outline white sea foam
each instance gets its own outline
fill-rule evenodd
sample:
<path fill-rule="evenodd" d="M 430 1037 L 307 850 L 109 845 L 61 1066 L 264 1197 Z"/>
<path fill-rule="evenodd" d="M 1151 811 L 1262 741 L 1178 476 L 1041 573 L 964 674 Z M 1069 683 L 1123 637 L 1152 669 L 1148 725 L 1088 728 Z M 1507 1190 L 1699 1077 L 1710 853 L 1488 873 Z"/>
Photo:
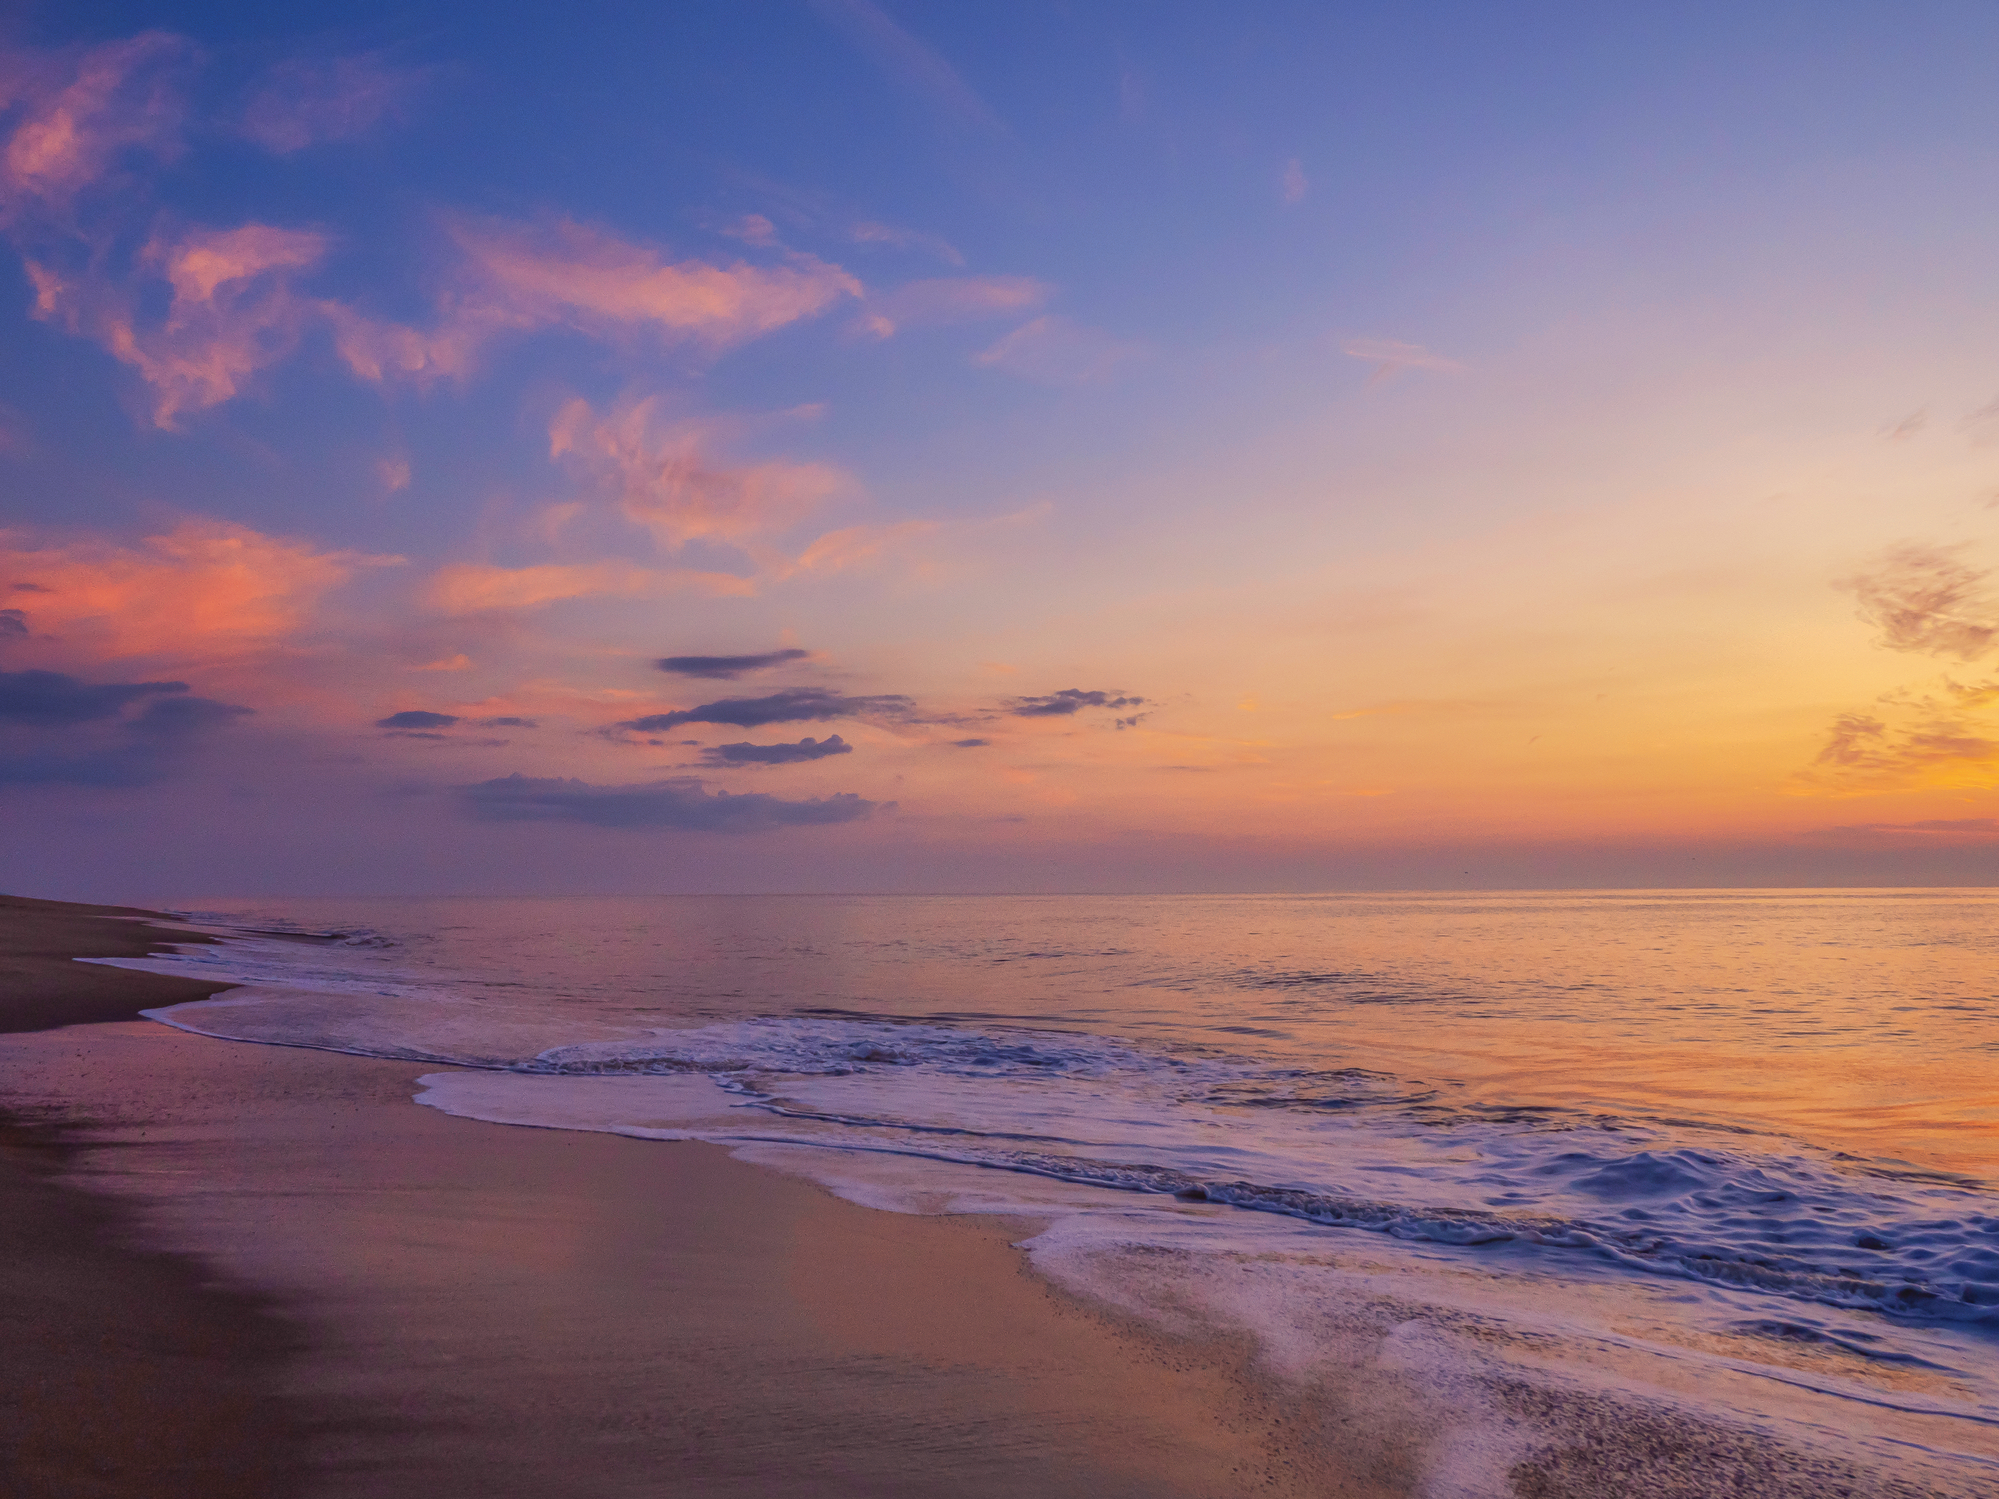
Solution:
<path fill-rule="evenodd" d="M 1535 1338 L 1561 1341 L 1567 1380 L 1584 1364 L 1627 1391 L 1780 1426 L 1823 1424 L 1831 1400 L 1862 1458 L 1918 1466 L 1951 1483 L 1999 1455 L 1993 1340 L 1999 1329 L 1999 1202 L 1964 1183 L 1885 1171 L 1784 1142 L 1606 1119 L 1560 1126 L 1439 1113 L 1427 1091 L 1363 1069 L 1314 1070 L 1247 1055 L 1019 1025 L 914 1023 L 841 1016 L 772 1016 L 682 1027 L 626 1026 L 412 975 L 386 954 L 256 940 L 123 965 L 249 981 L 225 997 L 147 1013 L 200 1034 L 469 1067 L 424 1076 L 420 1104 L 495 1123 L 715 1142 L 879 1208 L 1035 1215 L 1051 1224 L 1028 1245 L 1038 1265 L 1064 1284 L 1146 1316 L 1198 1314 L 1255 1329 L 1273 1361 L 1307 1374 L 1344 1338 L 1371 1340 L 1372 1354 L 1456 1410 L 1453 1441 L 1431 1458 L 1435 1493 L 1497 1493 L 1522 1440 L 1481 1390 L 1499 1386 L 1477 1370 L 1548 1363 Z"/>

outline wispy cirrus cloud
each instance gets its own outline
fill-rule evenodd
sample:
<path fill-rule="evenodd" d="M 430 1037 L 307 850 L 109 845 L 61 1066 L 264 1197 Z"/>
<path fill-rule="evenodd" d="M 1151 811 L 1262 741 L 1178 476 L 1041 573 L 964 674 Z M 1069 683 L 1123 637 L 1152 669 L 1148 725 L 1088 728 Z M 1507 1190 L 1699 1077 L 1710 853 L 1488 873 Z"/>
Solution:
<path fill-rule="evenodd" d="M 660 398 L 643 398 L 600 411 L 579 398 L 564 404 L 550 423 L 550 454 L 581 480 L 580 499 L 550 509 L 544 540 L 556 546 L 589 514 L 608 514 L 650 533 L 658 549 L 670 556 L 697 542 L 735 549 L 747 562 L 743 573 L 650 567 L 619 557 L 507 567 L 461 562 L 439 569 L 427 593 L 430 606 L 451 614 L 530 608 L 568 599 L 653 597 L 676 591 L 748 597 L 764 584 L 863 565 L 938 527 L 925 519 L 845 527 L 817 536 L 794 554 L 777 543 L 827 502 L 859 493 L 853 477 L 827 464 L 781 459 L 730 463 L 714 449 L 746 423 L 730 419 L 673 416 Z"/>
<path fill-rule="evenodd" d="M 80 194 L 112 179 L 125 154 L 138 150 L 169 159 L 180 151 L 183 108 L 180 76 L 196 53 L 184 38 L 153 31 L 80 51 L 40 52 L 23 49 L 0 50 L 0 116 L 5 118 L 5 143 L 0 148 L 0 221 L 16 229 L 70 219 Z"/>
<path fill-rule="evenodd" d="M 838 266 L 799 254 L 780 265 L 761 266 L 740 262 L 724 267 L 697 260 L 670 261 L 658 250 L 564 218 L 536 224 L 459 219 L 446 226 L 472 268 L 475 298 L 484 298 L 511 315 L 539 324 L 567 322 L 599 334 L 641 329 L 722 349 L 823 311 L 842 298 L 862 296 L 861 283 Z"/>
<path fill-rule="evenodd" d="M 1383 383 L 1408 370 L 1426 370 L 1444 373 L 1462 373 L 1465 367 L 1462 363 L 1434 353 L 1421 345 L 1397 340 L 1368 337 L 1351 339 L 1342 344 L 1342 352 L 1349 357 L 1373 364 L 1374 368 L 1369 377 L 1369 384 Z"/>
<path fill-rule="evenodd" d="M 1816 763 L 1840 772 L 1847 781 L 1860 780 L 1885 786 L 1909 783 L 1931 769 L 1988 765 L 1999 759 L 1999 740 L 1977 731 L 1978 726 L 1962 714 L 1950 712 L 1932 699 L 1919 705 L 1910 722 L 1899 723 L 1875 714 L 1853 712 L 1837 715 Z"/>
<path fill-rule="evenodd" d="M 274 154 L 287 155 L 314 145 L 362 138 L 383 126 L 403 123 L 413 98 L 427 79 L 423 70 L 394 66 L 381 52 L 317 59 L 291 59 L 278 63 L 265 74 L 245 109 L 240 127 L 244 135 Z"/>
<path fill-rule="evenodd" d="M 1921 687 L 1902 687 L 1880 695 L 1867 709 L 1836 714 L 1812 766 L 1793 779 L 1800 790 L 1860 792 L 1940 786 L 1988 785 L 1999 778 L 1999 726 L 1992 717 L 1999 700 L 1999 680 L 1965 683 L 1946 676 Z M 1858 617 L 1876 629 L 1877 647 L 1968 662 L 1988 653 L 1999 640 L 1998 611 L 1984 589 L 1989 573 L 1964 560 L 1965 547 L 1905 543 L 1888 549 L 1866 568 L 1833 585 L 1856 598 Z"/>
<path fill-rule="evenodd" d="M 230 399 L 254 372 L 290 352 L 306 314 L 290 279 L 319 260 L 326 245 L 318 233 L 251 224 L 228 230 L 156 228 L 135 252 L 125 249 L 145 200 L 124 170 L 137 154 L 169 159 L 182 149 L 183 75 L 196 53 L 182 38 L 151 32 L 79 52 L 0 54 L 0 222 L 23 256 L 34 291 L 33 315 L 98 342 L 139 373 L 151 389 L 154 423 L 172 428 L 180 414 Z M 160 315 L 145 311 L 161 281 L 170 289 L 170 303 Z"/>
<path fill-rule="evenodd" d="M 288 355 L 315 309 L 295 291 L 295 278 L 321 261 L 327 242 L 318 232 L 251 223 L 228 229 L 155 226 L 135 250 L 129 249 L 146 200 L 123 170 L 137 154 L 169 159 L 181 150 L 183 78 L 195 50 L 180 37 L 150 33 L 76 53 L 9 53 L 0 58 L 0 100 L 5 106 L 5 145 L 0 147 L 0 220 L 23 256 L 34 291 L 33 315 L 101 344 L 149 386 L 154 424 L 172 429 L 181 415 L 229 400 L 259 370 Z"/>
<path fill-rule="evenodd" d="M 563 217 L 535 223 L 455 217 L 442 222 L 459 255 L 440 300 L 443 315 L 430 330 L 377 320 L 345 306 L 324 304 L 340 353 L 357 376 L 370 381 L 464 379 L 492 339 L 560 326 L 614 342 L 643 337 L 720 352 L 825 311 L 840 300 L 864 296 L 862 284 L 839 266 L 795 253 L 778 265 L 716 264 L 696 259 L 672 260 L 663 251 Z"/>
<path fill-rule="evenodd" d="M 30 259 L 27 268 L 36 293 L 33 315 L 103 344 L 120 361 L 133 367 L 151 390 L 153 424 L 171 431 L 184 414 L 207 409 L 237 396 L 256 373 L 290 354 L 316 307 L 295 292 L 294 278 L 319 264 L 327 244 L 323 234 L 250 223 L 231 230 L 194 229 L 150 239 L 137 256 L 138 268 L 168 282 L 172 298 L 162 319 L 144 319 L 138 288 L 90 272 L 69 275 Z"/>
<path fill-rule="evenodd" d="M 458 616 L 498 611 L 535 609 L 559 602 L 584 599 L 644 599 L 684 592 L 712 597 L 745 597 L 756 593 L 755 581 L 726 573 L 689 569 L 649 568 L 619 560 L 585 563 L 553 563 L 514 567 L 474 563 L 448 564 L 436 570 L 423 597 L 426 603 L 443 614 Z"/>
<path fill-rule="evenodd" d="M 1279 178 L 1279 194 L 1282 202 L 1287 206 L 1294 206 L 1303 201 L 1309 193 L 1309 181 L 1299 159 L 1294 157 L 1288 160 Z"/>
<path fill-rule="evenodd" d="M 1058 385 L 1082 385 L 1102 382 L 1145 352 L 1142 345 L 1120 340 L 1101 330 L 1081 325 L 1057 315 L 1043 315 L 1017 328 L 974 357 L 973 363 L 1045 384 Z"/>
<path fill-rule="evenodd" d="M 1908 789 L 1929 786 L 1989 785 L 1999 780 L 1999 726 L 1993 723 L 1990 711 L 1999 700 L 1999 682 L 1961 684 L 1945 678 L 1926 691 L 1897 690 L 1880 696 L 1869 710 L 1836 714 L 1812 768 L 1796 778 L 1801 788 L 1852 791 Z"/>
<path fill-rule="evenodd" d="M 862 245 L 923 250 L 954 266 L 965 266 L 966 259 L 962 252 L 941 235 L 871 220 L 853 223 L 847 231 L 851 242 Z"/>
<path fill-rule="evenodd" d="M 982 321 L 1019 314 L 1041 306 L 1053 289 L 1034 278 L 1014 276 L 939 278 L 912 282 L 868 300 L 856 326 L 878 337 L 887 338 L 904 328 Z"/>
<path fill-rule="evenodd" d="M 872 562 L 891 554 L 904 544 L 935 533 L 940 529 L 939 523 L 921 518 L 892 523 L 861 525 L 837 529 L 817 537 L 790 562 L 777 565 L 773 570 L 777 575 L 788 577 L 803 575 L 836 573 Z"/>
<path fill-rule="evenodd" d="M 1925 819 L 1901 822 L 1874 822 L 1836 826 L 1809 830 L 1805 836 L 1819 838 L 1861 837 L 1871 839 L 1912 837 L 1926 841 L 1940 839 L 1982 839 L 1999 837 L 1999 819 L 1988 817 L 1954 819 Z"/>
<path fill-rule="evenodd" d="M 1003 122 L 944 58 L 896 22 L 874 0 L 808 0 L 813 12 L 842 32 L 896 81 L 930 101 L 942 114 L 956 122 L 996 134 L 1006 131 Z"/>
<path fill-rule="evenodd" d="M 580 398 L 564 404 L 550 425 L 550 456 L 570 461 L 599 493 L 609 497 L 628 520 L 651 531 L 661 547 L 674 551 L 699 538 L 743 546 L 755 538 L 789 529 L 829 499 L 857 488 L 849 475 L 828 465 L 777 460 L 729 466 L 709 453 L 719 424 L 690 419 L 672 420 L 656 398 L 627 402 L 602 415 Z"/>
<path fill-rule="evenodd" d="M 1887 550 L 1868 568 L 1840 581 L 1836 586 L 1855 597 L 1860 618 L 1878 629 L 1877 643 L 1890 650 L 1973 660 L 1989 651 L 1999 637 L 1999 608 L 1984 590 L 1989 571 L 1971 566 L 1963 558 L 1964 547 L 1906 543 Z"/>
<path fill-rule="evenodd" d="M 494 339 L 562 327 L 611 342 L 651 339 L 716 354 L 865 294 L 860 282 L 839 267 L 796 253 L 775 266 L 670 259 L 660 251 L 566 219 L 532 224 L 459 218 L 445 221 L 457 257 L 439 299 L 440 317 L 428 328 L 383 320 L 347 303 L 307 295 L 300 282 L 324 260 L 330 241 L 318 231 L 261 224 L 155 232 L 135 255 L 120 259 L 117 223 L 51 233 L 45 214 L 27 229 L 15 226 L 35 288 L 34 315 L 98 342 L 137 371 L 153 393 L 153 421 L 162 428 L 241 394 L 253 374 L 288 357 L 307 328 L 326 325 L 347 368 L 364 381 L 424 384 L 469 378 Z M 50 162 L 54 147 L 17 151 L 32 122 L 17 127 L 6 149 L 22 160 L 9 201 L 15 211 L 80 187 L 84 171 L 101 169 L 109 147 Z M 161 315 L 145 315 L 160 281 L 171 289 L 171 303 Z"/>

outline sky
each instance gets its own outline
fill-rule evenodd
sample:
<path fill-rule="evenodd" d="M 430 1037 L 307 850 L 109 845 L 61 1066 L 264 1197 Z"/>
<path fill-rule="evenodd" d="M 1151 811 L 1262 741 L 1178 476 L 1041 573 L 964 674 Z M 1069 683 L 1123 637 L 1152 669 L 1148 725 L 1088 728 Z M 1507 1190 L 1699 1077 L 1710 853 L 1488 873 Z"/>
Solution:
<path fill-rule="evenodd" d="M 67 897 L 770 891 L 1197 891 L 1991 883 L 1999 865 L 1999 98 L 1990 87 L 1999 13 L 1977 4 L 1630 7 L 781 0 L 666 4 L 65 4 L 10 11 L 0 56 L 0 889 Z"/>

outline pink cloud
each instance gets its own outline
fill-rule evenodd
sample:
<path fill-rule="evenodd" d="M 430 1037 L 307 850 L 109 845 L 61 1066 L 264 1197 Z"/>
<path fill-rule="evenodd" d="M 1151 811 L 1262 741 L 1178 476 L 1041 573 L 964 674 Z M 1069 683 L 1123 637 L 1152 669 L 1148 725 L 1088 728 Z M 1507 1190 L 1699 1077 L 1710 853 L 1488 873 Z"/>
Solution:
<path fill-rule="evenodd" d="M 22 251 L 34 290 L 33 315 L 100 343 L 147 382 L 153 423 L 163 428 L 241 394 L 255 374 L 288 356 L 309 326 L 328 326 L 350 371 L 371 382 L 464 379 L 495 337 L 556 326 L 618 341 L 644 336 L 719 352 L 865 295 L 860 282 L 838 266 L 794 252 L 769 265 L 672 260 L 660 250 L 564 219 L 534 224 L 456 219 L 443 226 L 459 255 L 429 330 L 381 320 L 343 303 L 304 297 L 295 284 L 325 256 L 327 239 L 314 231 L 262 225 L 155 233 L 134 258 L 123 256 L 132 218 L 130 196 L 99 195 L 104 212 L 79 221 L 71 212 L 84 189 L 110 181 L 122 155 L 142 147 L 164 157 L 179 150 L 180 93 L 171 68 L 193 54 L 189 43 L 161 33 L 150 33 L 78 53 L 0 52 L 0 221 Z M 357 134 L 395 116 L 417 79 L 372 57 L 281 64 L 252 104 L 243 129 L 280 153 Z M 158 276 L 172 289 L 165 315 L 149 314 L 145 282 Z M 753 216 L 740 226 L 755 243 L 775 245 L 769 221 Z"/>
<path fill-rule="evenodd" d="M 567 323 L 598 334 L 647 329 L 665 337 L 728 347 L 820 313 L 842 297 L 863 295 L 860 283 L 839 267 L 803 255 L 775 268 L 738 263 L 724 267 L 699 261 L 667 262 L 657 250 L 566 220 L 543 226 L 460 221 L 450 227 L 479 287 L 471 297 L 507 310 L 527 325 Z"/>
<path fill-rule="evenodd" d="M 777 247 L 780 243 L 774 223 L 765 214 L 749 213 L 718 227 L 718 232 L 746 243 L 766 248 Z"/>
<path fill-rule="evenodd" d="M 192 48 L 183 39 L 160 32 L 147 32 L 128 39 L 103 44 L 81 54 L 72 65 L 55 54 L 21 52 L 0 53 L 0 107 L 18 116 L 0 148 L 0 208 L 10 220 L 64 215 L 80 192 L 105 178 L 123 152 L 140 147 L 168 157 L 178 151 L 181 103 L 171 69 L 191 56 Z"/>
<path fill-rule="evenodd" d="M 900 249 L 924 249 L 949 264 L 963 267 L 966 263 L 964 255 L 953 245 L 941 236 L 923 231 L 904 228 L 876 221 L 862 221 L 851 226 L 848 234 L 855 244 L 882 245 Z"/>
<path fill-rule="evenodd" d="M 193 55 L 188 42 L 160 33 L 148 33 L 69 56 L 26 53 L 0 55 L 0 94 L 13 115 L 0 148 L 0 215 L 24 257 L 34 292 L 33 315 L 100 343 L 147 382 L 155 425 L 172 429 L 183 414 L 215 405 L 238 394 L 253 374 L 287 355 L 315 310 L 291 289 L 296 274 L 314 268 L 326 249 L 323 235 L 253 223 L 229 230 L 156 231 L 129 260 L 122 253 L 134 208 L 132 193 L 113 176 L 123 155 L 142 148 L 164 158 L 179 150 L 181 103 L 176 68 Z M 148 315 L 144 281 L 164 280 L 172 293 L 164 315 Z M 81 193 L 115 185 L 120 192 L 99 191 L 88 215 L 75 212 Z"/>
<path fill-rule="evenodd" d="M 716 461 L 707 451 L 716 434 L 714 423 L 666 421 L 653 399 L 629 403 L 602 417 L 580 398 L 565 405 L 550 425 L 550 456 L 570 459 L 604 495 L 614 499 L 626 518 L 651 530 L 662 545 L 675 550 L 698 538 L 739 544 L 790 528 L 823 502 L 854 487 L 851 477 L 828 465 L 777 460 L 733 466 Z"/>
<path fill-rule="evenodd" d="M 439 329 L 430 332 L 374 319 L 341 303 L 326 301 L 316 304 L 316 311 L 331 327 L 337 353 L 356 377 L 376 384 L 404 380 L 424 388 L 441 379 L 465 379 L 474 369 L 480 348 L 496 333 L 524 326 L 519 322 L 460 307 Z"/>
<path fill-rule="evenodd" d="M 929 98 L 947 116 L 998 134 L 1005 130 L 1001 121 L 946 60 L 887 15 L 873 0 L 808 0 L 813 11 L 843 31 L 887 73 L 913 91 Z"/>
<path fill-rule="evenodd" d="M 252 375 L 287 356 L 314 322 L 330 326 L 337 351 L 354 374 L 372 382 L 466 379 L 483 349 L 495 336 L 562 324 L 606 338 L 646 331 L 719 350 L 817 313 L 837 299 L 862 293 L 860 284 L 838 268 L 803 256 L 777 268 L 666 262 L 655 252 L 573 224 L 535 231 L 507 225 L 453 230 L 466 255 L 458 286 L 443 298 L 444 317 L 433 331 L 380 321 L 339 302 L 302 297 L 295 289 L 297 274 L 315 269 L 328 245 L 318 232 L 254 224 L 228 230 L 193 229 L 175 237 L 156 235 L 136 258 L 135 273 L 162 276 L 173 288 L 172 302 L 163 321 L 146 323 L 131 288 L 87 261 L 77 271 L 30 259 L 36 316 L 98 341 L 136 370 L 153 390 L 153 420 L 172 429 L 183 414 L 215 406 L 241 392 Z"/>
<path fill-rule="evenodd" d="M 246 136 L 276 154 L 288 154 L 318 143 L 359 138 L 383 124 L 401 123 L 410 100 L 425 78 L 421 72 L 390 67 L 378 53 L 316 61 L 290 60 L 272 68 L 246 110 L 241 128 Z"/>
<path fill-rule="evenodd" d="M 977 321 L 1016 314 L 1039 307 L 1047 298 L 1052 288 L 1031 278 L 1014 276 L 942 278 L 913 282 L 869 300 L 861 327 L 884 338 L 903 327 Z"/>
<path fill-rule="evenodd" d="M 1109 378 L 1117 368 L 1144 353 L 1140 346 L 1118 340 L 1100 330 L 1080 325 L 1058 316 L 1044 315 L 1014 330 L 974 358 L 974 363 L 1043 383 L 1062 385 L 1095 383 Z"/>
<path fill-rule="evenodd" d="M 659 251 L 568 220 L 539 225 L 454 219 L 446 227 L 463 258 L 441 303 L 442 319 L 430 332 L 375 320 L 341 304 L 322 303 L 319 310 L 333 326 L 338 351 L 356 375 L 372 382 L 403 378 L 421 384 L 469 376 L 484 345 L 500 335 L 563 325 L 602 338 L 623 339 L 639 333 L 720 351 L 818 314 L 843 298 L 863 296 L 862 285 L 841 268 L 803 254 L 780 266 L 716 265 L 696 260 L 669 262 Z"/>
<path fill-rule="evenodd" d="M 25 606 L 37 635 L 56 637 L 57 645 L 101 658 L 142 657 L 202 659 L 270 646 L 302 628 L 322 595 L 346 580 L 358 566 L 398 561 L 329 550 L 219 521 L 195 518 L 131 546 L 96 537 L 43 539 L 18 531 L 0 532 L 0 574 L 13 584 L 32 584 Z"/>
<path fill-rule="evenodd" d="M 1369 383 L 1384 383 L 1405 370 L 1418 369 L 1449 373 L 1461 373 L 1465 369 L 1461 363 L 1436 354 L 1420 345 L 1391 339 L 1357 338 L 1344 343 L 1341 350 L 1349 357 L 1373 363 L 1375 367 L 1369 378 Z"/>
<path fill-rule="evenodd" d="M 902 543 L 938 531 L 938 522 L 923 520 L 912 520 L 886 525 L 866 525 L 845 528 L 819 536 L 800 554 L 789 570 L 800 573 L 834 573 L 873 560 Z"/>
<path fill-rule="evenodd" d="M 650 569 L 619 560 L 584 564 L 546 564 L 513 569 L 479 564 L 453 564 L 438 570 L 427 593 L 428 603 L 442 612 L 455 615 L 534 608 L 561 601 L 588 598 L 648 598 L 676 592 L 692 592 L 713 596 L 749 596 L 756 592 L 753 581 L 728 574 L 681 569 Z"/>
<path fill-rule="evenodd" d="M 1280 178 L 1280 196 L 1287 207 L 1302 202 L 1309 192 L 1309 181 L 1298 158 L 1291 158 L 1286 164 Z"/>
<path fill-rule="evenodd" d="M 316 267 L 327 245 L 319 233 L 252 224 L 229 230 L 192 230 L 176 238 L 157 236 L 140 251 L 137 264 L 168 281 L 173 296 L 163 321 L 147 323 L 136 311 L 137 299 L 126 289 L 91 274 L 67 275 L 31 261 L 28 267 L 36 292 L 34 315 L 101 342 L 117 359 L 135 368 L 153 392 L 153 420 L 160 428 L 173 429 L 183 413 L 209 408 L 235 396 L 255 373 L 289 354 L 314 306 L 294 295 L 292 275 Z"/>
<path fill-rule="evenodd" d="M 251 223 L 233 230 L 194 230 L 172 243 L 155 238 L 142 253 L 142 261 L 159 266 L 174 289 L 176 306 L 192 307 L 216 303 L 218 291 L 226 285 L 246 283 L 269 272 L 305 269 L 316 264 L 325 251 L 324 235 Z"/>

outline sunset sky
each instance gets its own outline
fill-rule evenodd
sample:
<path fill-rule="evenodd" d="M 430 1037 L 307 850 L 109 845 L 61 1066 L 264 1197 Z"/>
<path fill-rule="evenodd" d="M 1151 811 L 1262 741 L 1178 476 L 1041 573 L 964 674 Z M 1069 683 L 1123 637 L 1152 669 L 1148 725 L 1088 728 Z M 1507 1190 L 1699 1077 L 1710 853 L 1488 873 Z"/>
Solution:
<path fill-rule="evenodd" d="M 766 4 L 67 4 L 16 14 L 0 63 L 0 888 L 41 895 L 786 890 L 1284 890 L 1424 886 L 1989 883 L 1999 857 L 1999 91 L 1999 14 L 1988 5 L 1528 6 L 770 0 Z"/>

